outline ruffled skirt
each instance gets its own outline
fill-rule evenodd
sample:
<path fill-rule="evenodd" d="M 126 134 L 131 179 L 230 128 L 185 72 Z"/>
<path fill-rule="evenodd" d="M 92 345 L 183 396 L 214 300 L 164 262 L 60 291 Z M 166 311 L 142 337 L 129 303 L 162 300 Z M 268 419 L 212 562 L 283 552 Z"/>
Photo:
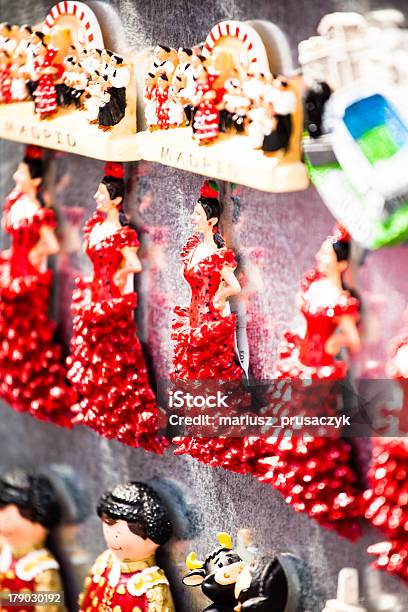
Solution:
<path fill-rule="evenodd" d="M 408 483 L 407 479 L 408 469 L 408 444 L 405 438 L 393 438 L 375 438 L 373 442 L 373 450 L 372 463 L 368 476 L 370 488 L 364 493 L 365 509 L 365 517 L 371 522 L 373 526 L 382 530 L 386 535 L 386 540 L 374 544 L 368 548 L 368 552 L 376 557 L 375 567 L 399 576 L 408 582 L 408 533 L 407 529 L 408 519 Z"/>
<path fill-rule="evenodd" d="M 250 407 L 250 397 L 242 385 L 242 369 L 235 360 L 234 337 L 236 322 L 235 315 L 219 316 L 215 319 L 213 314 L 203 317 L 199 326 L 191 327 L 188 308 L 175 307 L 172 325 L 172 338 L 174 342 L 173 373 L 171 377 L 178 389 L 185 387 L 188 391 L 204 396 L 212 395 L 219 391 L 228 395 L 228 404 L 227 415 L 232 416 L 238 415 Z M 209 465 L 224 465 L 226 449 L 230 443 L 235 447 L 240 447 L 243 439 L 224 437 L 211 437 L 207 435 L 208 431 L 200 427 L 201 437 L 181 436 L 172 439 L 178 448 L 174 451 L 176 455 L 187 454 Z M 223 408 L 211 409 L 211 416 L 226 413 Z"/>
<path fill-rule="evenodd" d="M 175 380 L 220 380 L 225 381 L 242 380 L 242 370 L 235 360 L 234 353 L 234 334 L 236 322 L 235 315 L 221 316 L 215 319 L 210 315 L 201 321 L 200 325 L 196 327 L 191 327 L 188 308 L 175 307 L 172 325 L 172 339 L 174 343 L 173 373 L 171 377 Z"/>
<path fill-rule="evenodd" d="M 0 264 L 0 396 L 14 409 L 19 412 L 26 412 L 42 420 L 51 421 L 55 424 L 70 427 L 73 415 L 72 408 L 76 401 L 76 394 L 67 382 L 65 369 L 61 362 L 61 349 L 53 340 L 55 328 L 53 322 L 48 319 L 48 308 L 51 279 L 51 271 L 35 275 L 10 279 L 8 262 L 3 260 Z"/>
<path fill-rule="evenodd" d="M 106 438 L 116 439 L 125 444 L 135 447 L 140 447 L 159 453 L 163 452 L 167 443 L 158 433 L 160 415 L 155 396 L 149 384 L 147 370 L 140 343 L 136 335 L 136 326 L 133 315 L 136 304 L 136 294 L 132 293 L 116 298 L 93 302 L 90 285 L 79 279 L 73 295 L 72 311 L 74 316 L 73 323 L 74 332 L 71 344 L 71 354 L 68 360 L 69 371 L 68 377 L 82 398 L 80 405 L 82 422 Z"/>
<path fill-rule="evenodd" d="M 41 116 L 46 116 L 55 113 L 58 107 L 58 100 L 57 91 L 52 78 L 49 74 L 41 77 L 37 86 L 33 94 L 35 102 L 35 111 Z"/>

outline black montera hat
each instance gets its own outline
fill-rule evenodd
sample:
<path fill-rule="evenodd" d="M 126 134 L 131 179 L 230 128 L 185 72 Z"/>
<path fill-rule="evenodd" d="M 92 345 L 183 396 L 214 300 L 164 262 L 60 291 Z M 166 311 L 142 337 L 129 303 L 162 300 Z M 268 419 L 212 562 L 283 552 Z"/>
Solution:
<path fill-rule="evenodd" d="M 18 507 L 22 516 L 35 523 L 38 523 L 47 529 L 53 529 L 60 523 L 61 515 L 61 508 L 56 494 L 51 482 L 46 476 L 38 474 L 31 474 L 23 470 L 18 469 L 11 471 L 0 476 L 0 504 L 4 505 L 13 504 Z"/>
<path fill-rule="evenodd" d="M 168 541 L 172 535 L 172 524 L 169 518 L 167 510 L 163 502 L 157 493 L 145 483 L 137 482 L 129 482 L 129 483 L 118 485 L 112 490 L 105 492 L 101 497 L 98 503 L 97 512 L 99 516 L 105 514 L 112 518 L 128 522 L 141 524 L 144 528 L 147 537 L 157 544 L 162 545 Z"/>

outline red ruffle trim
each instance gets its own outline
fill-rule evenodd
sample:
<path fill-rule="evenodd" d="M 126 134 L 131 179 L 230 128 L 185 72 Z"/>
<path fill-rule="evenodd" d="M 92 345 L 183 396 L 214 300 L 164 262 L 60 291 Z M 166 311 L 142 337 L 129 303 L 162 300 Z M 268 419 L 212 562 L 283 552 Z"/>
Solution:
<path fill-rule="evenodd" d="M 372 464 L 368 475 L 370 487 L 364 494 L 365 510 L 365 516 L 374 526 L 379 528 L 389 536 L 389 541 L 371 546 L 368 551 L 378 556 L 376 563 L 376 567 L 401 576 L 406 580 L 408 579 L 408 444 L 405 438 L 377 438 L 373 442 Z"/>
<path fill-rule="evenodd" d="M 252 437 L 238 438 L 240 437 L 197 438 L 180 437 L 172 439 L 177 448 L 174 452 L 175 455 L 187 454 L 211 467 L 221 467 L 240 474 L 251 473 L 255 475 L 257 470 L 257 463 L 264 452 L 265 442 L 263 438 Z"/>
<path fill-rule="evenodd" d="M 308 436 L 300 437 L 292 436 L 292 438 L 267 438 L 263 458 L 259 460 L 257 478 L 262 482 L 272 485 L 297 512 L 305 512 L 326 528 L 332 529 L 341 535 L 352 540 L 357 539 L 361 534 L 359 519 L 362 518 L 362 506 L 356 482 L 356 477 L 350 466 L 351 447 L 344 440 Z"/>
<path fill-rule="evenodd" d="M 76 393 L 70 387 L 66 378 L 66 371 L 60 361 L 61 356 L 60 347 L 53 342 L 54 324 L 48 318 L 47 312 L 51 279 L 51 273 L 47 272 L 36 276 L 11 279 L 8 286 L 0 286 L 0 395 L 15 411 L 28 413 L 39 419 L 68 427 L 72 426 L 73 406 L 77 400 Z M 5 264 L 1 270 L 3 279 L 8 276 Z"/>
<path fill-rule="evenodd" d="M 284 335 L 284 339 L 280 345 L 278 351 L 278 356 L 274 376 L 275 380 L 288 379 L 319 380 L 334 379 L 338 380 L 345 378 L 347 371 L 347 363 L 343 361 L 333 359 L 333 363 L 318 367 L 308 366 L 302 363 L 299 358 L 300 349 L 303 339 L 298 335 L 288 330 Z"/>
<path fill-rule="evenodd" d="M 321 312 L 328 316 L 335 319 L 342 316 L 347 315 L 354 316 L 357 320 L 359 317 L 359 300 L 351 295 L 349 291 L 345 290 L 339 296 L 336 304 L 328 306 L 323 306 L 317 309 L 315 312 Z M 309 289 L 313 283 L 324 278 L 324 276 L 315 268 L 311 268 L 304 276 L 301 282 L 301 288 L 302 294 L 305 294 Z M 309 311 L 309 306 L 307 301 L 303 296 L 302 303 L 302 310 L 305 312 Z"/>
<path fill-rule="evenodd" d="M 199 261 L 200 268 L 203 265 L 210 265 L 212 270 L 221 270 L 224 265 L 231 266 L 234 270 L 237 266 L 237 262 L 233 251 L 229 249 L 223 248 Z M 202 242 L 196 233 L 188 238 L 186 242 L 180 251 L 180 256 L 185 267 L 189 267 L 191 256 L 191 252 Z"/>
<path fill-rule="evenodd" d="M 6 215 L 6 231 L 10 232 L 15 229 L 29 232 L 30 231 L 35 231 L 39 232 L 40 229 L 45 226 L 55 229 L 57 226 L 55 214 L 53 210 L 45 207 L 39 209 L 33 216 L 29 218 L 21 219 L 15 226 L 10 223 Z M 12 200 L 12 202 L 9 208 L 10 208 L 18 198 Z"/>
<path fill-rule="evenodd" d="M 391 574 L 398 576 L 407 582 L 408 582 L 408 536 L 405 535 L 396 540 L 385 541 L 377 543 L 368 547 L 367 552 L 377 558 L 373 564 L 374 568 L 386 571 Z"/>
<path fill-rule="evenodd" d="M 126 247 L 132 247 L 136 248 L 140 246 L 137 233 L 136 231 L 128 226 L 123 226 L 122 228 L 113 234 L 104 238 L 98 245 L 94 245 L 91 247 L 87 247 L 92 249 L 101 244 L 105 247 L 120 250 Z M 104 222 L 105 218 L 102 213 L 96 211 L 86 223 L 83 229 L 84 235 L 88 239 L 93 227 L 98 224 Z"/>
<path fill-rule="evenodd" d="M 242 474 L 249 473 L 262 482 L 270 485 L 282 494 L 286 502 L 292 506 L 296 512 L 305 512 L 325 528 L 331 529 L 343 536 L 352 540 L 357 539 L 361 534 L 360 520 L 363 515 L 363 509 L 354 471 L 349 467 L 351 447 L 341 439 L 333 440 L 329 438 L 305 436 L 304 438 L 261 438 L 257 437 L 237 438 L 176 438 L 172 441 L 179 447 L 174 451 L 176 455 L 187 454 L 213 467 L 221 467 Z"/>
<path fill-rule="evenodd" d="M 174 312 L 175 316 L 172 322 L 172 338 L 175 345 L 173 362 L 174 366 L 172 378 L 178 379 L 201 380 L 205 379 L 238 380 L 242 379 L 242 368 L 235 362 L 234 349 L 235 315 L 231 314 L 224 317 L 220 315 L 215 319 L 213 313 L 196 328 L 190 327 L 189 313 L 187 308 L 175 307 Z"/>

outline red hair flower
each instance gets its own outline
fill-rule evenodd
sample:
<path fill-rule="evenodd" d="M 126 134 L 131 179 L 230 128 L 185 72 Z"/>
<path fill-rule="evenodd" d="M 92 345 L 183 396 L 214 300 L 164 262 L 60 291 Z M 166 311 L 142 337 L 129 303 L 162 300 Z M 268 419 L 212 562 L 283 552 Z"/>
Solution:
<path fill-rule="evenodd" d="M 42 148 L 35 145 L 27 145 L 25 153 L 25 157 L 29 159 L 43 159 L 43 150 Z"/>
<path fill-rule="evenodd" d="M 108 162 L 105 164 L 105 168 L 104 170 L 105 176 L 109 176 L 118 179 L 124 179 L 124 168 L 122 164 L 117 162 Z"/>
<path fill-rule="evenodd" d="M 343 242 L 350 242 L 351 238 L 350 235 L 343 225 L 342 226 L 339 222 L 333 229 L 333 233 L 331 237 L 332 242 L 342 241 Z"/>
<path fill-rule="evenodd" d="M 218 198 L 219 194 L 219 189 L 215 181 L 211 180 L 206 180 L 203 184 L 200 191 L 200 196 L 207 198 Z"/>

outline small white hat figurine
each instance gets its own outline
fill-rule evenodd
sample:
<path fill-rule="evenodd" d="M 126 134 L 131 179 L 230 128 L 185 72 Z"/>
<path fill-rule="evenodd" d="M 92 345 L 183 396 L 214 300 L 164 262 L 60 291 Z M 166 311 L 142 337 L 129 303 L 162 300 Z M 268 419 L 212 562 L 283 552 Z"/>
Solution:
<path fill-rule="evenodd" d="M 366 608 L 359 606 L 359 581 L 357 568 L 342 568 L 338 574 L 337 599 L 328 600 L 322 612 L 367 612 Z"/>

